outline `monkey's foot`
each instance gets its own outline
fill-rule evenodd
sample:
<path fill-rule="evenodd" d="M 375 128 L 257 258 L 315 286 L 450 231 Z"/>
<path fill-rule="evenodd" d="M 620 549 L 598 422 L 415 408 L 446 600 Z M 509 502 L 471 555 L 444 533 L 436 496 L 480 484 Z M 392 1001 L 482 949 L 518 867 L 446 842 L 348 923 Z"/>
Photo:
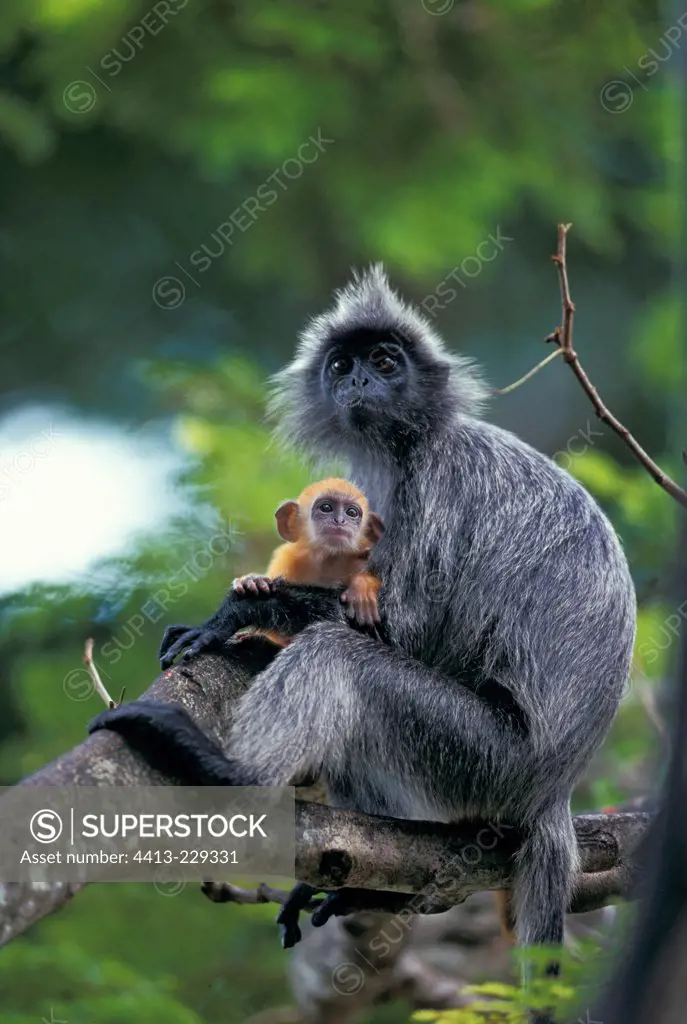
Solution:
<path fill-rule="evenodd" d="M 301 938 L 299 923 L 300 912 L 307 907 L 312 897 L 318 891 L 312 887 L 304 883 L 297 883 L 290 893 L 277 916 L 276 920 L 280 928 L 282 948 L 286 949 L 291 948 L 297 944 Z"/>
<path fill-rule="evenodd" d="M 265 575 L 255 574 L 247 574 L 233 580 L 232 586 L 233 592 L 239 596 L 245 596 L 248 594 L 254 596 L 258 596 L 262 593 L 271 594 L 273 586 L 273 581 L 271 577 Z"/>
<path fill-rule="evenodd" d="M 322 927 L 331 917 L 344 916 L 361 911 L 366 911 L 396 914 L 405 909 L 415 913 L 439 912 L 440 908 L 419 906 L 417 896 L 404 893 L 351 888 L 343 888 L 327 895 L 313 912 L 311 919 L 314 927 Z"/>
<path fill-rule="evenodd" d="M 445 911 L 448 907 L 430 903 L 418 903 L 418 896 L 413 894 L 350 888 L 342 888 L 325 896 L 313 909 L 311 920 L 314 927 L 322 927 L 331 917 L 348 915 L 362 911 L 366 911 L 396 914 L 403 910 L 415 913 L 437 913 Z M 304 883 L 298 883 L 290 893 L 276 919 L 280 926 L 283 949 L 291 948 L 301 940 L 301 934 L 299 923 L 300 912 L 313 905 L 313 896 L 319 891 Z"/>
<path fill-rule="evenodd" d="M 346 613 L 348 617 L 354 620 L 358 625 L 372 627 L 380 622 L 380 618 L 376 599 L 370 599 L 358 596 L 351 596 L 348 590 L 341 595 L 341 601 L 347 605 Z"/>
<path fill-rule="evenodd" d="M 204 626 L 194 628 L 184 625 L 174 625 L 166 628 L 159 650 L 158 655 L 161 667 L 165 669 L 171 666 L 178 654 L 184 651 L 182 660 L 187 661 L 204 651 L 212 649 L 218 649 L 224 646 L 224 638 L 215 631 Z"/>
<path fill-rule="evenodd" d="M 341 595 L 340 600 L 347 606 L 346 613 L 348 617 L 354 619 L 358 625 L 363 626 L 373 627 L 381 621 L 378 608 L 377 595 L 379 588 L 379 584 L 376 578 L 361 576 L 354 578 Z"/>
<path fill-rule="evenodd" d="M 180 719 L 184 722 L 185 714 L 178 704 L 140 699 L 124 704 L 112 709 L 101 712 L 90 721 L 87 727 L 89 734 L 102 730 L 114 731 L 125 739 L 135 750 L 156 747 L 174 750 L 175 738 L 169 739 L 170 727 L 176 726 Z"/>
<path fill-rule="evenodd" d="M 115 732 L 156 771 L 179 780 L 181 784 L 193 786 L 211 785 L 215 786 L 252 785 L 255 781 L 254 777 L 245 773 L 240 765 L 225 756 L 218 744 L 199 728 L 181 705 L 171 702 L 140 699 L 101 713 L 88 724 L 88 732 L 92 733 L 103 729 Z"/>

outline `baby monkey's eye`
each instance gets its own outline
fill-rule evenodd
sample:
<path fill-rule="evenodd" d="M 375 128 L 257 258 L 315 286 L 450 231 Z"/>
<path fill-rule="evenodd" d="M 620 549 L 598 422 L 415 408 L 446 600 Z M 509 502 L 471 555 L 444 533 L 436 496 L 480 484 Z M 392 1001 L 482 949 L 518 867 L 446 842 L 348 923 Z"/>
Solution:
<path fill-rule="evenodd" d="M 376 348 L 370 354 L 370 361 L 374 368 L 383 374 L 389 374 L 397 367 L 397 359 L 386 350 L 382 348 Z"/>
<path fill-rule="evenodd" d="M 320 510 L 324 513 L 330 513 L 333 511 L 333 507 L 331 503 L 327 502 L 322 502 L 320 505 Z"/>
<path fill-rule="evenodd" d="M 356 519 L 360 517 L 360 511 L 356 506 L 352 506 L 346 509 L 346 515 L 353 519 Z"/>
<path fill-rule="evenodd" d="M 352 366 L 352 361 L 350 357 L 346 356 L 341 356 L 334 359 L 330 364 L 330 369 L 337 374 L 343 374 L 349 371 Z"/>

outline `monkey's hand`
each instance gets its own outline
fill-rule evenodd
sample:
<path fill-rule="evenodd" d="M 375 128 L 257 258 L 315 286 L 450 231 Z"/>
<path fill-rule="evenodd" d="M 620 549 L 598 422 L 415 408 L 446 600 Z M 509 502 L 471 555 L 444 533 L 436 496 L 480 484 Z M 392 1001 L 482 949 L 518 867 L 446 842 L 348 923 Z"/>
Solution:
<path fill-rule="evenodd" d="M 261 593 L 268 594 L 272 591 L 274 580 L 270 577 L 265 575 L 255 574 L 247 574 L 233 580 L 232 587 L 233 592 L 239 596 L 245 596 L 250 595 L 257 596 Z"/>
<path fill-rule="evenodd" d="M 328 587 L 292 585 L 279 578 L 271 580 L 270 592 L 238 594 L 233 589 L 229 591 L 217 612 L 197 628 L 177 624 L 166 629 L 158 652 L 162 668 L 168 668 L 182 651 L 184 662 L 208 650 L 224 651 L 236 632 L 249 626 L 291 637 L 318 621 L 343 621 L 343 611 L 337 592 Z"/>
<path fill-rule="evenodd" d="M 192 627 L 185 625 L 173 625 L 166 628 L 159 649 L 158 656 L 161 667 L 165 669 L 171 666 L 178 654 L 184 651 L 183 660 L 189 660 L 203 651 L 218 650 L 224 646 L 226 638 L 208 624 L 206 626 Z"/>
<path fill-rule="evenodd" d="M 380 620 L 377 597 L 381 584 L 379 580 L 371 573 L 359 573 L 352 578 L 348 587 L 341 595 L 341 601 L 347 605 L 347 617 L 354 619 L 359 626 L 373 626 L 379 624 Z"/>

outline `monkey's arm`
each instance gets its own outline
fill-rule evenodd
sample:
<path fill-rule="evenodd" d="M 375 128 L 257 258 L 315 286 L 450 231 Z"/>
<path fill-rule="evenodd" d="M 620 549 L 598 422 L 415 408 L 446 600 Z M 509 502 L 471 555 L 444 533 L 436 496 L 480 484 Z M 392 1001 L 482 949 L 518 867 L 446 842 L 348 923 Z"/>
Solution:
<path fill-rule="evenodd" d="M 233 590 L 228 593 L 218 611 L 200 626 L 172 625 L 165 630 L 159 652 L 160 663 L 163 668 L 169 667 L 177 655 L 184 651 L 183 660 L 189 660 L 204 650 L 221 648 L 241 629 L 250 626 L 292 637 L 317 621 L 344 621 L 345 613 L 340 600 L 340 591 L 325 587 L 307 586 L 296 586 L 277 578 L 269 593 L 238 595 Z"/>
<path fill-rule="evenodd" d="M 287 542 L 276 548 L 272 555 L 265 574 L 272 579 L 282 578 L 293 583 L 304 582 L 303 567 L 302 563 L 304 554 L 300 542 Z"/>

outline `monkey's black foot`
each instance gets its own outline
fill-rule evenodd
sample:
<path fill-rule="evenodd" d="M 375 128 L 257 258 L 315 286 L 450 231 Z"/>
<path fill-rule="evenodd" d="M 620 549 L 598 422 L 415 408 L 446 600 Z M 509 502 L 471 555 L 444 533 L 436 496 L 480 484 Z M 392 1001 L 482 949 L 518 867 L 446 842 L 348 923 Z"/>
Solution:
<path fill-rule="evenodd" d="M 184 715 L 183 709 L 178 705 L 171 703 L 146 700 L 136 700 L 102 712 L 92 719 L 87 727 L 89 734 L 104 729 L 116 732 L 124 738 L 136 749 L 144 742 L 154 743 L 157 739 L 167 736 L 170 724 L 176 723 L 180 715 Z"/>
<path fill-rule="evenodd" d="M 183 625 L 173 625 L 166 628 L 160 647 L 158 655 L 161 666 L 164 670 L 171 666 L 178 654 L 184 651 L 182 660 L 187 661 L 204 651 L 224 647 L 224 639 L 214 630 L 203 626 L 195 628 Z"/>
<path fill-rule="evenodd" d="M 90 733 L 103 729 L 116 732 L 157 771 L 180 780 L 184 785 L 254 785 L 255 777 L 250 773 L 246 773 L 238 763 L 226 758 L 219 746 L 193 722 L 183 707 L 175 703 L 149 700 L 136 700 L 100 714 L 89 723 L 88 729 Z"/>
<path fill-rule="evenodd" d="M 307 907 L 311 899 L 317 890 L 304 883 L 298 883 L 291 891 L 277 916 L 276 920 L 280 928 L 282 948 L 286 949 L 291 948 L 301 940 L 301 931 L 299 925 L 300 912 Z"/>
<path fill-rule="evenodd" d="M 417 897 L 404 893 L 348 888 L 343 888 L 327 895 L 313 912 L 311 920 L 314 927 L 322 927 L 331 917 L 348 915 L 363 910 L 396 914 L 405 909 L 420 913 L 420 909 L 417 905 Z M 422 906 L 422 912 L 427 912 L 427 908 Z"/>

